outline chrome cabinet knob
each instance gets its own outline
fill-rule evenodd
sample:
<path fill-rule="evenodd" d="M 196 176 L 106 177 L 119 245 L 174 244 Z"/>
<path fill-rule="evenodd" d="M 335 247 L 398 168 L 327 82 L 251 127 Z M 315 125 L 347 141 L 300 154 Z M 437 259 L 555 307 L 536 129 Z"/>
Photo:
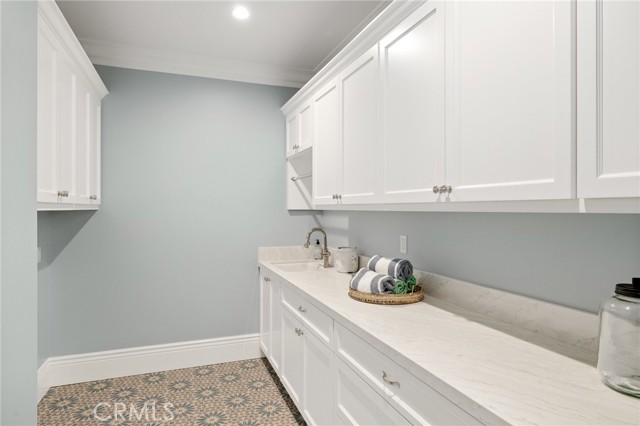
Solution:
<path fill-rule="evenodd" d="M 332 199 L 337 199 L 337 194 L 332 194 Z"/>
<path fill-rule="evenodd" d="M 268 277 L 265 277 L 263 278 L 264 282 L 269 282 L 272 280 Z"/>
<path fill-rule="evenodd" d="M 434 187 L 432 189 L 434 194 L 439 194 L 440 192 L 440 187 L 436 186 L 432 186 Z"/>
<path fill-rule="evenodd" d="M 306 309 L 301 306 L 299 306 L 298 309 L 301 313 L 305 313 L 306 311 Z"/>
<path fill-rule="evenodd" d="M 97 195 L 90 195 L 89 199 L 92 200 L 97 200 Z"/>
<path fill-rule="evenodd" d="M 443 185 L 440 188 L 440 193 L 450 193 L 452 192 L 452 188 L 451 186 Z"/>
<path fill-rule="evenodd" d="M 342 200 L 340 199 L 342 199 L 342 194 L 338 194 L 338 199 Z"/>
<path fill-rule="evenodd" d="M 67 197 L 69 196 L 69 192 L 67 191 L 58 191 L 58 196 L 61 197 Z"/>

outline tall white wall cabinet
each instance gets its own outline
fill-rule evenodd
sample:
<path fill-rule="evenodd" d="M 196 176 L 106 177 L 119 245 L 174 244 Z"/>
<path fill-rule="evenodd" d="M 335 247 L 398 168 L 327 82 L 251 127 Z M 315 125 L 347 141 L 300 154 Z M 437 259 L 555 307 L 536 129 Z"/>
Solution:
<path fill-rule="evenodd" d="M 37 113 L 37 198 L 39 210 L 97 209 L 101 203 L 101 171 L 100 167 L 101 137 L 101 100 L 108 92 L 56 4 L 52 1 L 38 2 Z"/>
<path fill-rule="evenodd" d="M 287 151 L 290 156 L 297 144 L 313 151 L 306 164 L 314 177 L 311 189 L 294 208 L 325 209 L 491 211 L 640 212 L 640 6 L 637 2 L 590 0 L 575 2 L 557 0 L 542 2 L 393 2 L 281 109 L 287 117 Z M 311 139 L 301 137 L 301 110 L 311 108 L 308 133 Z M 596 202 L 601 210 L 588 210 Z"/>

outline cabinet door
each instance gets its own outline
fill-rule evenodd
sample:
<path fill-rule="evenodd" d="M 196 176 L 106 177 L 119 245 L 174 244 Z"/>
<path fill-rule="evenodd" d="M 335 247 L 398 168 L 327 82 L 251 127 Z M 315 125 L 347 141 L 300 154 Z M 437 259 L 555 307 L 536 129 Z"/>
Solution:
<path fill-rule="evenodd" d="M 287 139 L 286 154 L 287 156 L 291 155 L 295 153 L 295 146 L 299 145 L 299 124 L 297 112 L 294 112 L 286 118 L 286 141 Z"/>
<path fill-rule="evenodd" d="M 260 277 L 260 345 L 263 352 L 267 358 L 270 354 L 271 344 L 271 294 L 271 277 L 264 273 L 262 273 Z"/>
<path fill-rule="evenodd" d="M 402 416 L 383 398 L 379 395 L 359 377 L 345 364 L 340 360 L 336 360 L 335 379 L 335 411 L 345 425 L 406 425 L 411 424 Z"/>
<path fill-rule="evenodd" d="M 300 335 L 301 326 L 298 320 L 293 317 L 286 309 L 282 309 L 281 321 L 282 327 L 282 351 L 281 378 L 295 404 L 300 407 L 303 389 L 303 366 L 304 362 L 303 355 L 303 348 L 304 340 L 302 335 Z"/>
<path fill-rule="evenodd" d="M 424 202 L 437 200 L 432 188 L 444 184 L 445 180 L 444 50 L 444 12 L 442 3 L 428 1 L 380 42 L 383 119 L 383 198 L 385 202 Z"/>
<path fill-rule="evenodd" d="M 299 143 L 300 149 L 311 147 L 313 144 L 313 125 L 312 106 L 312 102 L 310 101 L 300 107 L 298 115 L 299 127 Z"/>
<path fill-rule="evenodd" d="M 337 80 L 330 83 L 313 96 L 314 131 L 313 166 L 313 196 L 315 205 L 337 204 L 333 194 L 340 193 L 342 178 L 342 145 L 340 89 Z"/>
<path fill-rule="evenodd" d="M 282 313 L 281 302 L 281 284 L 277 281 L 271 281 L 270 290 L 270 300 L 269 304 L 270 314 L 269 324 L 270 328 L 270 352 L 268 358 L 272 366 L 276 372 L 280 372 L 282 345 L 282 326 L 281 317 Z"/>
<path fill-rule="evenodd" d="M 303 411 L 310 423 L 317 425 L 327 425 L 332 424 L 333 414 L 333 382 L 332 384 L 334 355 L 331 349 L 326 346 L 315 336 L 310 331 L 304 330 L 304 372 Z"/>
<path fill-rule="evenodd" d="M 57 142 L 56 125 L 57 116 L 56 91 L 57 55 L 52 36 L 46 27 L 45 29 L 40 21 L 37 42 L 37 202 L 58 203 L 58 195 L 59 188 L 56 175 L 57 169 L 56 140 Z M 39 21 L 43 18 L 38 17 Z"/>
<path fill-rule="evenodd" d="M 354 204 L 373 203 L 377 201 L 382 174 L 378 166 L 380 155 L 379 141 L 378 94 L 379 78 L 378 47 L 377 45 L 353 63 L 341 74 L 340 79 L 342 98 L 342 179 L 341 202 L 345 204 Z"/>
<path fill-rule="evenodd" d="M 447 3 L 447 182 L 453 189 L 449 199 L 457 201 L 530 200 L 570 198 L 574 196 L 574 146 L 572 128 L 572 91 L 574 78 L 572 68 L 572 39 L 575 28 L 572 22 L 572 1 L 557 0 L 553 1 L 467 1 Z"/>
<path fill-rule="evenodd" d="M 75 203 L 77 199 L 76 174 L 77 151 L 76 144 L 77 133 L 76 122 L 77 100 L 77 76 L 70 59 L 62 52 L 58 52 L 57 81 L 57 112 L 58 138 L 56 147 L 57 163 L 57 181 L 59 190 L 69 194 L 60 198 L 62 203 Z"/>
<path fill-rule="evenodd" d="M 76 141 L 76 202 L 83 204 L 90 204 L 91 200 L 90 187 L 91 172 L 90 165 L 90 156 L 91 108 L 92 102 L 91 97 L 91 91 L 88 86 L 82 79 L 78 78 L 76 86 L 76 115 L 75 119 Z"/>
<path fill-rule="evenodd" d="M 90 100 L 88 146 L 90 151 L 88 152 L 89 158 L 89 191 L 91 204 L 96 205 L 101 205 L 101 100 L 97 94 L 93 93 Z"/>
<path fill-rule="evenodd" d="M 640 4 L 636 1 L 581 1 L 577 3 L 578 23 L 578 198 L 640 197 Z"/>

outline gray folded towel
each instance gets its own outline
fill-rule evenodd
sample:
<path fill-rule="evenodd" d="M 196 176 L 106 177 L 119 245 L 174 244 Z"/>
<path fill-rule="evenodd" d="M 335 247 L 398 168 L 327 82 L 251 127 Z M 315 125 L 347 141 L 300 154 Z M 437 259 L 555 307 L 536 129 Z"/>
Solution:
<path fill-rule="evenodd" d="M 357 273 L 352 276 L 350 283 L 351 288 L 362 292 L 378 294 L 388 293 L 392 293 L 396 285 L 394 278 L 388 275 L 380 274 L 365 268 L 361 268 Z"/>
<path fill-rule="evenodd" d="M 397 258 L 392 259 L 379 256 L 380 255 L 374 255 L 368 262 L 367 268 L 381 274 L 386 274 L 403 281 L 406 281 L 413 273 L 413 267 L 410 261 L 405 259 Z"/>

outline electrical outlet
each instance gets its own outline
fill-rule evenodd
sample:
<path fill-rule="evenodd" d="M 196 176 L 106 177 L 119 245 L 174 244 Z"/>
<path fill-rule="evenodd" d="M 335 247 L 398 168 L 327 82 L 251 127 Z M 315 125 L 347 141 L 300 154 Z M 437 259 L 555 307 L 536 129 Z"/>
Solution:
<path fill-rule="evenodd" d="M 400 235 L 400 253 L 402 254 L 406 254 L 407 252 L 407 236 L 405 235 Z"/>

